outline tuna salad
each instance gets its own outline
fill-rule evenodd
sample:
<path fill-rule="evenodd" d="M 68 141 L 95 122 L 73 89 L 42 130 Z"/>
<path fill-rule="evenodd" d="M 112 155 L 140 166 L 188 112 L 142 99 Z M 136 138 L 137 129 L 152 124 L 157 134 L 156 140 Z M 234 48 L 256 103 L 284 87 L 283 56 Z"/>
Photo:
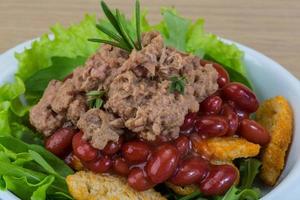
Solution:
<path fill-rule="evenodd" d="M 39 131 L 49 138 L 58 128 L 67 127 L 77 128 L 83 131 L 83 138 L 98 149 L 103 149 L 109 141 L 116 142 L 123 133 L 125 128 L 145 140 L 154 140 L 158 137 L 163 137 L 169 140 L 178 138 L 180 129 L 186 115 L 190 112 L 198 112 L 200 102 L 218 90 L 218 74 L 212 64 L 201 64 L 200 58 L 179 51 L 164 44 L 162 36 L 157 32 L 148 32 L 143 35 L 142 42 L 143 49 L 139 51 L 133 50 L 131 54 L 110 45 L 103 45 L 98 52 L 91 56 L 83 66 L 77 69 L 64 81 L 53 80 L 49 84 L 38 104 L 33 107 L 30 112 L 30 123 Z M 101 92 L 105 92 L 105 102 L 99 110 L 88 106 L 88 94 L 92 92 Z M 183 92 L 169 92 L 173 77 L 184 77 L 185 87 Z"/>
<path fill-rule="evenodd" d="M 22 199 L 33 199 L 48 200 L 52 199 L 99 200 L 107 199 L 126 200 L 258 200 L 266 190 L 261 193 L 258 187 L 261 182 L 268 186 L 276 185 L 284 168 L 289 147 L 292 141 L 293 125 L 293 113 L 288 101 L 280 95 L 260 102 L 254 91 L 243 62 L 243 53 L 236 45 L 226 43 L 215 35 L 204 31 L 202 18 L 194 22 L 180 16 L 174 8 L 162 8 L 163 19 L 159 24 L 151 25 L 147 22 L 146 13 L 140 11 L 140 2 L 136 0 L 134 19 L 129 20 L 117 9 L 112 11 L 103 0 L 100 4 L 106 18 L 98 20 L 94 17 L 88 15 L 80 24 L 65 29 L 58 25 L 52 28 L 55 37 L 44 36 L 32 43 L 32 47 L 16 55 L 19 62 L 19 68 L 14 82 L 0 87 L 0 189 L 7 189 Z"/>

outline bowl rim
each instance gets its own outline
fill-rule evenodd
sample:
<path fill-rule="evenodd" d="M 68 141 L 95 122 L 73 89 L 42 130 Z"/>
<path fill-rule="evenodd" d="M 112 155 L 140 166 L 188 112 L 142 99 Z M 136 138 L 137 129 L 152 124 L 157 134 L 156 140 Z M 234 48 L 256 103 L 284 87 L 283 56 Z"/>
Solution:
<path fill-rule="evenodd" d="M 286 195 L 297 199 L 297 195 L 300 196 L 300 190 L 291 190 L 290 187 L 292 186 L 296 187 L 297 183 L 300 179 L 300 161 L 296 161 L 296 162 L 292 167 L 290 171 L 282 181 L 268 192 L 268 193 L 260 199 L 264 200 L 268 200 L 277 199 L 281 196 L 287 198 Z M 300 94 L 300 81 L 288 71 L 288 70 L 278 63 L 262 53 L 250 47 L 228 39 L 219 38 L 226 43 L 235 45 L 245 53 L 245 56 L 249 55 L 259 60 L 263 60 L 271 65 L 275 70 L 279 70 L 282 73 L 291 81 L 295 84 L 295 86 Z M 2 80 L 4 76 L 4 80 L 2 81 L 0 76 L 0 86 L 3 81 L 9 81 L 5 77 L 11 76 L 15 72 L 17 68 L 17 62 L 14 56 L 15 52 L 21 52 L 30 46 L 33 41 L 39 40 L 39 38 L 34 39 L 28 40 L 19 44 L 12 48 L 11 48 L 0 54 L 0 64 L 4 60 L 12 59 L 12 60 L 16 66 L 6 68 L 2 73 Z M 0 200 L 2 195 L 2 197 L 9 198 L 8 200 L 13 200 L 20 199 L 8 191 L 0 191 Z M 286 189 L 289 189 L 289 194 L 285 193 Z M 54 36 L 49 35 L 51 39 Z"/>

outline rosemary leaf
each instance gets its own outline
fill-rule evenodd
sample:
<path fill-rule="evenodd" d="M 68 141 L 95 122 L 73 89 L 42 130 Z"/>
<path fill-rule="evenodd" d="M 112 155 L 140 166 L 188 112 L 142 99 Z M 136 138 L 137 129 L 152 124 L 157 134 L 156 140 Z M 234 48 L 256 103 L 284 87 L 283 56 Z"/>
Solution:
<path fill-rule="evenodd" d="M 137 40 L 138 50 L 141 50 L 142 48 L 141 33 L 141 27 L 140 29 L 141 25 L 140 12 L 140 4 L 139 0 L 136 0 L 135 12 L 136 16 L 136 30 Z"/>
<path fill-rule="evenodd" d="M 120 33 L 124 39 L 125 42 L 129 45 L 131 49 L 135 48 L 134 43 L 128 34 L 124 26 L 123 25 L 124 22 L 123 21 L 119 10 L 117 8 L 116 10 L 116 16 L 119 27 L 121 31 Z"/>
<path fill-rule="evenodd" d="M 96 24 L 96 27 L 101 31 L 111 38 L 112 39 L 119 42 L 121 42 L 124 40 L 121 38 L 122 37 L 112 31 L 99 24 Z"/>
<path fill-rule="evenodd" d="M 101 5 L 102 9 L 105 14 L 107 18 L 119 34 L 121 31 L 116 18 L 109 8 L 104 1 L 101 1 Z"/>
<path fill-rule="evenodd" d="M 108 44 L 114 46 L 125 50 L 129 52 L 131 52 L 131 49 L 130 49 L 126 46 L 122 44 L 115 42 L 107 40 L 99 39 L 95 38 L 91 38 L 89 39 L 88 40 L 88 41 L 102 43 Z"/>

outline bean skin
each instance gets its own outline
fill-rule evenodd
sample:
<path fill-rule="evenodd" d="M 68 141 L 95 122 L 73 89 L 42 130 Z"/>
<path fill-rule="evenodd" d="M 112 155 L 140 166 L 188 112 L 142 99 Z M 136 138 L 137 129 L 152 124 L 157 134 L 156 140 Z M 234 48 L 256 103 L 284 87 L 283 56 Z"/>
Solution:
<path fill-rule="evenodd" d="M 156 148 L 146 165 L 146 171 L 151 181 L 156 184 L 161 183 L 167 180 L 175 172 L 179 159 L 178 151 L 176 147 L 173 145 L 169 143 L 165 143 Z"/>
<path fill-rule="evenodd" d="M 237 104 L 237 106 L 243 110 L 247 111 L 247 112 L 251 113 L 255 112 L 258 108 L 259 104 L 256 96 L 250 89 L 243 85 L 239 83 L 229 83 L 222 88 L 222 95 L 227 99 L 232 101 Z"/>
<path fill-rule="evenodd" d="M 153 187 L 154 185 L 149 179 L 146 174 L 144 170 L 136 167 L 131 169 L 127 179 L 128 184 L 133 188 L 138 191 L 144 191 L 149 189 Z"/>
<path fill-rule="evenodd" d="M 46 139 L 45 144 L 45 148 L 54 154 L 60 157 L 62 157 L 68 154 L 72 149 L 72 139 L 74 135 L 75 134 L 73 129 L 69 128 L 61 128 L 55 132 L 49 137 Z"/>
<path fill-rule="evenodd" d="M 254 120 L 244 119 L 241 123 L 239 129 L 239 134 L 246 139 L 251 142 L 262 145 L 265 145 L 269 143 L 271 138 L 270 135 L 266 129 Z"/>
<path fill-rule="evenodd" d="M 83 134 L 82 132 L 77 132 L 73 138 L 72 142 L 73 150 L 74 153 L 80 160 L 88 162 L 88 161 L 92 161 L 92 160 L 96 159 L 96 158 L 98 154 L 98 150 L 93 147 L 86 141 L 82 139 Z"/>
<path fill-rule="evenodd" d="M 195 183 L 200 182 L 206 177 L 209 171 L 209 163 L 205 160 L 199 157 L 192 157 L 185 160 L 180 164 L 176 173 L 170 180 L 173 184 L 177 185 L 182 186 L 190 185 Z"/>
<path fill-rule="evenodd" d="M 196 132 L 200 135 L 204 135 L 208 137 L 216 137 L 225 135 L 228 131 L 228 124 L 226 119 L 222 116 L 216 116 L 210 115 L 208 116 L 203 116 L 199 117 L 195 125 Z"/>
<path fill-rule="evenodd" d="M 210 196 L 221 195 L 225 193 L 235 182 L 238 177 L 238 173 L 236 169 L 233 166 L 229 165 L 215 165 L 213 166 L 212 166 L 210 171 L 209 174 L 204 181 L 200 183 L 200 191 L 206 196 Z"/>
<path fill-rule="evenodd" d="M 146 143 L 145 142 L 136 140 L 137 141 L 132 141 L 125 143 L 122 147 L 122 153 L 126 161 L 133 164 L 141 163 L 147 160 L 148 157 L 151 152 L 149 145 Z"/>

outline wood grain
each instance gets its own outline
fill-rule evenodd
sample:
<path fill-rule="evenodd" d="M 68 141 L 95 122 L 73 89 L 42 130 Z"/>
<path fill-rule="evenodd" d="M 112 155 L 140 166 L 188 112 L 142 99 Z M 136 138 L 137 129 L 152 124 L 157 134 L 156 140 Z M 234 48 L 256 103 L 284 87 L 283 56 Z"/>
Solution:
<path fill-rule="evenodd" d="M 252 1 L 239 0 L 142 0 L 142 6 L 148 8 L 150 21 L 155 22 L 160 20 L 159 10 L 163 6 L 175 6 L 179 10 L 181 14 L 189 18 L 194 19 L 201 17 L 205 18 L 206 22 L 206 30 L 249 46 L 269 56 L 283 65 L 297 77 L 300 78 L 300 67 L 298 66 L 300 62 L 300 0 L 250 0 Z M 58 22 L 67 25 L 78 22 L 83 17 L 85 13 L 99 13 L 99 0 L 93 0 L 0 0 L 0 53 L 1 53 L 19 43 L 29 39 L 34 38 L 48 31 L 50 26 Z M 133 6 L 134 0 L 106 0 L 110 5 L 119 8 L 129 14 Z"/>

